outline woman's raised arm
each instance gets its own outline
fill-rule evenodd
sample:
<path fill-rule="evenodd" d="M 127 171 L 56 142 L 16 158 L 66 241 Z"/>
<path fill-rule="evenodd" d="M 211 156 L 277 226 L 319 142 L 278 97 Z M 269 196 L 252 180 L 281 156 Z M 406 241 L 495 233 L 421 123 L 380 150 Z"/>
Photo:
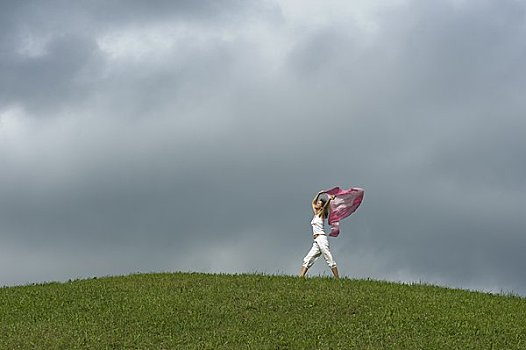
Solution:
<path fill-rule="evenodd" d="M 319 191 L 312 201 L 312 209 L 314 213 L 316 213 L 315 206 L 315 205 L 318 200 L 319 196 L 323 193 L 325 192 L 323 191 Z"/>

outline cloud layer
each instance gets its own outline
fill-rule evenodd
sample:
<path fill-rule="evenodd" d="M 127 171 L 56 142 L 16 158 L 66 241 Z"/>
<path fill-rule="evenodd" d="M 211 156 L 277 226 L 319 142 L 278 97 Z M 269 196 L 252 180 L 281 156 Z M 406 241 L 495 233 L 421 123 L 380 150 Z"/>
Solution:
<path fill-rule="evenodd" d="M 521 94 L 526 85 L 525 5 L 518 1 L 467 1 L 328 2 L 160 1 L 147 6 L 140 2 L 97 2 L 74 4 L 64 1 L 3 4 L 0 13 L 0 264 L 0 285 L 139 271 L 188 271 L 295 273 L 310 244 L 310 199 L 320 188 L 358 186 L 367 189 L 363 205 L 350 221 L 342 223 L 342 236 L 330 242 L 343 275 L 406 281 L 418 281 L 485 290 L 526 293 L 522 257 L 526 244 L 522 199 L 526 191 L 525 166 L 521 156 L 526 146 L 526 104 Z M 320 260 L 312 273 L 326 273 L 327 269 Z"/>

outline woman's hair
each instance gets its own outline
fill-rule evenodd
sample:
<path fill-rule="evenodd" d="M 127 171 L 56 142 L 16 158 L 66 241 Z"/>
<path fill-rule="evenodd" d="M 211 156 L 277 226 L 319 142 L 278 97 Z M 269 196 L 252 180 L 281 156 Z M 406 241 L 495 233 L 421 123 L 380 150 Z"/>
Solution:
<path fill-rule="evenodd" d="M 322 206 L 324 206 L 326 207 L 323 209 L 322 218 L 327 218 L 329 214 L 329 205 L 325 206 L 325 204 L 327 203 L 327 199 L 323 198 L 319 198 L 319 202 L 320 201 L 322 202 Z"/>

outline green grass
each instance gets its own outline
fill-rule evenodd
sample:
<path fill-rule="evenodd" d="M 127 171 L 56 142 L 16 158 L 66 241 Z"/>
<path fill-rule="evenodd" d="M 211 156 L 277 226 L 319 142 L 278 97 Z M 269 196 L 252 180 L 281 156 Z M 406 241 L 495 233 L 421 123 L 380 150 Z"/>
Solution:
<path fill-rule="evenodd" d="M 320 277 L 304 279 L 286 276 L 165 273 L 161 274 L 140 274 L 121 277 L 109 277 L 60 283 L 0 288 L 0 349 L 526 349 L 526 299 L 515 296 L 495 295 L 421 285 L 407 285 L 375 281 L 343 279 L 339 281 Z"/>

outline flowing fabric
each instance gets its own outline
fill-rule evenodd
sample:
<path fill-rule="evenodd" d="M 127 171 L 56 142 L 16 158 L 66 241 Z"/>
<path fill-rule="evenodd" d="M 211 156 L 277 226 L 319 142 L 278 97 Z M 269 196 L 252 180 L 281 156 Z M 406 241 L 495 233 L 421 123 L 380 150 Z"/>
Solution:
<path fill-rule="evenodd" d="M 340 221 L 353 213 L 360 205 L 363 199 L 364 191 L 362 188 L 352 188 L 345 190 L 340 189 L 338 186 L 324 192 L 327 194 L 336 196 L 330 203 L 330 211 L 328 219 L 328 222 L 331 227 L 331 231 L 329 236 L 336 237 L 338 236 L 340 231 L 339 226 Z"/>

